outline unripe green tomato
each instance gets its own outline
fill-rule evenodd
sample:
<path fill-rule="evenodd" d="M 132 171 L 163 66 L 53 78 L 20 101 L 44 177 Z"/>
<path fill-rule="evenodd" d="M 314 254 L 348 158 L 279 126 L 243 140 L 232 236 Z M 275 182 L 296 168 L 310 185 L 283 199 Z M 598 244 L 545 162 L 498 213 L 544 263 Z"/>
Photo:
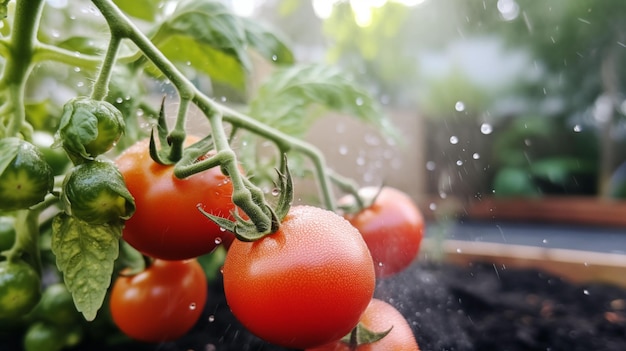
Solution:
<path fill-rule="evenodd" d="M 64 330 L 57 326 L 42 322 L 37 322 L 29 327 L 24 337 L 24 351 L 39 351 L 43 350 L 50 351 L 60 351 L 66 346 L 67 334 Z"/>
<path fill-rule="evenodd" d="M 123 177 L 113 162 L 101 160 L 96 160 L 81 164 L 73 168 L 64 180 L 62 198 L 67 213 L 86 222 L 94 224 L 102 224 L 130 218 L 135 209 L 134 200 L 126 188 Z"/>
<path fill-rule="evenodd" d="M 125 124 L 122 114 L 115 106 L 105 101 L 95 100 L 85 97 L 78 97 L 71 100 L 64 105 L 63 113 L 56 136 L 56 143 L 62 144 L 64 148 L 70 155 L 82 157 L 88 159 L 92 159 L 99 155 L 104 153 L 112 148 L 124 132 Z"/>
<path fill-rule="evenodd" d="M 28 208 L 42 201 L 47 194 L 53 189 L 54 181 L 52 169 L 45 159 L 41 152 L 32 144 L 18 138 L 6 138 L 0 139 L 0 210 L 4 210 L 8 211 Z M 3 161 L 7 162 L 5 168 L 3 168 Z"/>
<path fill-rule="evenodd" d="M 14 217 L 0 217 L 0 252 L 8 250 L 12 247 L 15 241 Z"/>
<path fill-rule="evenodd" d="M 14 319 L 22 317 L 31 311 L 39 301 L 41 296 L 41 281 L 39 276 L 35 270 L 24 261 L 19 260 L 14 262 L 8 261 L 4 261 L 0 262 L 0 319 Z"/>
<path fill-rule="evenodd" d="M 77 310 L 74 304 L 72 296 L 63 283 L 56 283 L 47 287 L 44 291 L 40 301 L 33 312 L 36 317 L 51 324 L 63 326 L 70 326 L 78 323 L 81 319 L 81 315 Z"/>

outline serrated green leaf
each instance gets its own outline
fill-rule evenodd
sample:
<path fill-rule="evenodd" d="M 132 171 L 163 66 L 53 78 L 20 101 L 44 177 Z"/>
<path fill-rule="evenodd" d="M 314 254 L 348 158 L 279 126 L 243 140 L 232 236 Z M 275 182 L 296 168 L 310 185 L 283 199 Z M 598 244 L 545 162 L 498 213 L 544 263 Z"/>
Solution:
<path fill-rule="evenodd" d="M 119 253 L 119 241 L 122 231 L 122 225 L 93 225 L 60 212 L 54 219 L 52 225 L 51 248 L 56 257 L 56 265 L 63 274 L 66 286 L 72 294 L 74 302 L 78 311 L 83 313 L 86 320 L 91 321 L 96 317 L 97 312 L 102 305 L 108 288 L 110 284 L 113 271 L 114 263 Z"/>
<path fill-rule="evenodd" d="M 284 132 L 294 136 L 301 137 L 321 114 L 313 114 L 309 108 L 313 106 L 318 106 L 350 115 L 376 127 L 384 134 L 388 136 L 397 137 L 397 132 L 382 112 L 378 104 L 369 93 L 362 89 L 343 72 L 334 66 L 313 64 L 286 67 L 279 69 L 264 82 L 251 102 L 249 114 L 255 118 Z"/>
<path fill-rule="evenodd" d="M 247 44 L 245 31 L 239 17 L 230 11 L 226 6 L 219 2 L 208 0 L 181 0 L 170 18 L 161 26 L 155 37 L 160 38 L 166 38 L 172 35 L 182 35 L 192 37 L 197 43 L 202 43 L 233 57 L 248 71 L 252 66 L 246 50 Z"/>
<path fill-rule="evenodd" d="M 152 22 L 154 21 L 159 13 L 162 6 L 159 6 L 164 2 L 161 0 L 135 0 L 131 1 L 125 0 L 114 0 L 113 2 L 123 11 L 129 15 L 136 18 Z"/>
<path fill-rule="evenodd" d="M 212 46 L 196 42 L 192 37 L 179 35 L 175 35 L 170 37 L 159 45 L 159 49 L 171 60 L 181 65 L 188 65 L 209 76 L 213 82 L 222 83 L 231 86 L 240 91 L 245 90 L 246 77 L 246 73 L 244 68 L 236 58 L 212 47 Z"/>
<path fill-rule="evenodd" d="M 272 30 L 267 26 L 249 18 L 240 18 L 241 21 L 244 27 L 246 39 L 249 46 L 270 62 L 281 64 L 292 64 L 294 61 L 294 56 L 291 50 L 283 38 L 281 38 L 276 30 Z"/>

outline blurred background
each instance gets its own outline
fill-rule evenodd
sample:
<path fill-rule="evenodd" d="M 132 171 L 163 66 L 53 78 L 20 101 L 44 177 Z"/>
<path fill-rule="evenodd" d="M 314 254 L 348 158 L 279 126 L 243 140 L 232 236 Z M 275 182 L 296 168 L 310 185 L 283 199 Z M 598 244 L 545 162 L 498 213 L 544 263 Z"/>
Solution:
<path fill-rule="evenodd" d="M 319 121 L 310 134 L 310 139 L 322 148 L 338 171 L 358 178 L 363 183 L 394 185 L 412 194 L 434 212 L 444 199 L 467 210 L 469 205 L 486 198 L 516 198 L 581 197 L 599 199 L 619 199 L 626 196 L 626 166 L 620 167 L 626 159 L 626 102 L 622 84 L 626 75 L 626 1 L 513 0 L 464 1 L 460 0 L 355 0 L 351 1 L 323 0 L 237 0 L 230 4 L 241 15 L 254 17 L 278 28 L 293 45 L 298 60 L 306 62 L 322 61 L 340 65 L 377 97 L 404 137 L 400 143 L 387 140 L 378 133 L 336 115 Z M 262 81 L 262 68 L 256 76 Z"/>

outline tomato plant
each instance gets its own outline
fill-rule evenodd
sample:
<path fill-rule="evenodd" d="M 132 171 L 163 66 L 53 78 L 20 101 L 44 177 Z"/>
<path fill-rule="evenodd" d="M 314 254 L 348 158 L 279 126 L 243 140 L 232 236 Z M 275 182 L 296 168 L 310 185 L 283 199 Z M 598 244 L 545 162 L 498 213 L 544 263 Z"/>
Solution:
<path fill-rule="evenodd" d="M 366 204 L 365 208 L 346 213 L 345 217 L 360 231 L 371 253 L 374 260 L 377 277 L 381 278 L 390 276 L 402 271 L 414 261 L 419 251 L 424 232 L 424 220 L 420 211 L 409 196 L 397 189 L 386 187 L 379 189 L 372 187 L 360 189 L 359 195 Z M 354 208 L 356 204 L 355 198 L 349 195 L 339 200 L 343 205 Z"/>
<path fill-rule="evenodd" d="M 193 258 L 209 253 L 221 242 L 226 247 L 238 237 L 226 271 L 232 306 L 244 323 L 269 340 L 288 345 L 311 346 L 337 338 L 353 328 L 374 290 L 374 268 L 369 250 L 356 230 L 336 213 L 335 185 L 344 188 L 345 179 L 330 170 L 320 150 L 302 139 L 322 107 L 354 116 L 393 136 L 393 131 L 373 98 L 337 67 L 321 64 L 295 64 L 293 53 L 278 33 L 250 19 L 238 16 L 218 0 L 179 0 L 164 6 L 158 1 L 97 0 L 48 4 L 43 0 L 0 1 L 0 57 L 0 218 L 9 219 L 1 224 L 0 303 L 12 305 L 1 311 L 3 321 L 13 318 L 24 320 L 26 349 L 71 347 L 82 340 L 82 327 L 74 328 L 78 312 L 88 321 L 96 321 L 102 304 L 109 298 L 112 316 L 119 329 L 138 340 L 159 341 L 179 338 L 195 323 L 206 298 L 205 274 Z M 293 199 L 293 176 L 312 174 L 317 182 L 322 209 L 290 207 Z M 249 304 L 273 317 L 273 308 L 285 311 L 281 335 L 258 326 L 261 317 Z M 262 59 L 275 67 L 262 85 L 248 86 L 255 65 Z M 254 280 L 235 279 L 249 261 L 269 264 Z M 129 277 L 124 269 L 149 256 L 156 260 L 144 271 Z M 54 281 L 29 319 L 23 318 L 40 299 L 42 271 Z M 287 341 L 285 333 L 296 332 L 295 341 Z M 262 289 L 246 289 L 256 280 Z M 267 298 L 267 304 L 255 302 L 254 298 Z M 284 243 L 284 249 L 274 250 L 275 243 Z M 160 109 L 153 103 L 162 96 Z M 191 145 L 190 134 L 199 136 Z M 296 297 L 288 289 L 299 289 Z"/>
<path fill-rule="evenodd" d="M 374 272 L 372 260 L 365 244 L 356 230 L 340 216 L 330 211 L 308 206 L 297 206 L 292 208 L 283 221 L 278 231 L 255 242 L 234 241 L 227 253 L 223 269 L 225 295 L 232 312 L 254 334 L 272 343 L 293 348 L 305 348 L 323 344 L 341 337 L 354 327 L 372 296 L 374 289 Z"/>
<path fill-rule="evenodd" d="M 361 317 L 359 321 L 360 325 L 373 333 L 388 333 L 379 340 L 372 342 L 359 342 L 358 336 L 352 339 L 358 345 L 350 346 L 350 334 L 341 340 L 335 341 L 320 347 L 309 349 L 306 351 L 420 351 L 412 331 L 406 320 L 400 312 L 387 302 L 377 299 L 372 299 Z"/>
<path fill-rule="evenodd" d="M 196 260 L 176 261 L 157 260 L 153 261 L 147 269 L 137 274 L 126 276 L 122 275 L 117 278 L 113 285 L 110 298 L 110 309 L 113 320 L 120 330 L 133 339 L 148 342 L 159 342 L 173 340 L 188 332 L 197 321 L 205 305 L 207 297 L 207 282 L 201 266 Z"/>
<path fill-rule="evenodd" d="M 198 205 L 210 213 L 232 219 L 231 213 L 235 208 L 231 199 L 233 188 L 230 178 L 224 175 L 218 167 L 210 169 L 185 179 L 180 179 L 174 176 L 174 166 L 157 164 L 149 155 L 149 140 L 142 140 L 124 151 L 116 160 L 116 164 L 123 175 L 129 190 L 133 196 L 137 205 L 137 211 L 126 223 L 122 237 L 135 248 L 149 256 L 163 259 L 176 260 L 193 258 L 212 251 L 220 243 L 227 245 L 235 238 L 232 234 L 223 230 L 216 224 L 210 221 L 197 210 Z"/>

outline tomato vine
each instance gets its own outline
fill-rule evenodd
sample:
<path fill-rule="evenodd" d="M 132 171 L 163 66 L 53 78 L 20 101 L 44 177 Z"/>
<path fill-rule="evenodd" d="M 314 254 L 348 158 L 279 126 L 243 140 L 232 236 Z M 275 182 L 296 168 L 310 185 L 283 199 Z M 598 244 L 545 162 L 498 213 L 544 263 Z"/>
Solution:
<path fill-rule="evenodd" d="M 140 29 L 118 0 L 93 0 L 89 2 L 105 22 L 109 35 L 102 50 L 40 38 L 45 0 L 18 0 L 14 3 L 3 1 L 0 7 L 8 16 L 8 35 L 0 40 L 0 53 L 5 59 L 0 80 L 0 136 L 4 142 L 14 140 L 29 147 L 33 142 L 33 132 L 44 129 L 27 110 L 27 84 L 43 62 L 76 67 L 74 72 L 88 71 L 93 84 L 66 101 L 55 122 L 55 130 L 43 130 L 54 135 L 52 147 L 63 148 L 69 160 L 66 171 L 53 177 L 50 167 L 36 164 L 28 170 L 17 164 L 17 153 L 3 144 L 0 156 L 0 175 L 20 171 L 16 180 L 2 185 L 17 193 L 23 189 L 41 189 L 33 197 L 36 201 L 4 206 L 0 215 L 15 218 L 16 238 L 12 248 L 2 253 L 8 263 L 25 263 L 41 276 L 40 237 L 47 235 L 56 266 L 78 310 L 88 320 L 95 319 L 119 267 L 115 267 L 120 251 L 125 223 L 136 211 L 135 199 L 126 186 L 124 176 L 105 154 L 119 143 L 126 145 L 115 149 L 118 153 L 137 140 L 150 134 L 150 162 L 172 168 L 172 175 L 181 180 L 218 167 L 232 185 L 231 201 L 234 208 L 231 218 L 211 214 L 199 204 L 189 209 L 197 215 L 204 214 L 224 229 L 233 232 L 240 241 L 254 241 L 277 232 L 284 218 L 288 215 L 293 198 L 292 164 L 288 160 L 300 157 L 308 161 L 319 189 L 321 202 L 327 210 L 337 211 L 334 188 L 357 195 L 358 184 L 330 170 L 320 149 L 302 139 L 302 131 L 311 122 L 302 118 L 309 105 L 316 104 L 355 115 L 393 136 L 394 130 L 377 108 L 374 100 L 338 71 L 318 65 L 276 69 L 276 81 L 261 87 L 255 101 L 250 102 L 248 111 L 240 110 L 209 96 L 175 61 L 176 53 L 166 51 L 170 38 L 192 43 L 202 53 L 210 53 L 236 67 L 236 74 L 250 70 L 249 46 L 268 56 L 281 56 L 271 60 L 292 63 L 294 56 L 280 38 L 257 24 L 229 13 L 219 2 L 183 0 L 176 4 L 176 10 L 150 31 Z M 270 201 L 259 181 L 246 173 L 257 171 L 255 163 L 249 170 L 241 152 L 232 145 L 239 137 L 254 144 L 256 138 L 272 143 L 276 156 L 271 165 L 278 171 L 272 176 L 280 195 Z M 166 124 L 165 97 L 159 110 L 135 96 L 118 97 L 126 88 L 133 94 L 143 90 L 138 82 L 143 71 L 150 79 L 171 84 L 177 97 L 174 123 L 171 128 Z M 210 131 L 189 146 L 188 119 L 193 110 L 199 111 L 208 123 Z M 216 69 L 194 59 L 194 69 L 215 79 L 220 79 Z M 138 109 L 151 116 L 145 116 L 152 128 L 151 134 L 139 128 Z M 359 300 L 359 307 L 353 312 L 354 322 L 369 299 L 368 290 Z M 43 170 L 49 177 L 49 184 L 39 185 Z M 272 96 L 275 106 L 285 107 L 273 118 Z M 368 251 L 363 256 L 367 266 L 371 258 Z M 289 126 L 298 123 L 304 125 L 293 131 Z M 366 283 L 373 290 L 373 276 Z M 341 330 L 351 327 L 350 320 Z M 366 245 L 356 245 L 361 251 Z"/>

